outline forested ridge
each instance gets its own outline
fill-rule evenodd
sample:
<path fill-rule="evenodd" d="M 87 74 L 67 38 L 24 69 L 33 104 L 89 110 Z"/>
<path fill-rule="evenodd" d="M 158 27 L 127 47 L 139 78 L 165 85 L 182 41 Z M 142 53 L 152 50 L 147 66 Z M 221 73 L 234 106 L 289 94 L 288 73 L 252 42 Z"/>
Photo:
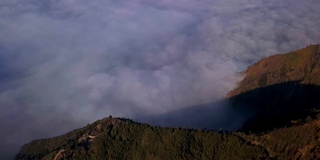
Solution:
<path fill-rule="evenodd" d="M 83 159 L 91 160 L 110 159 L 224 159 L 246 160 L 251 159 L 320 159 L 320 45 L 312 45 L 305 48 L 285 54 L 275 55 L 261 60 L 248 68 L 244 73 L 244 78 L 235 89 L 229 92 L 226 99 L 236 112 L 243 113 L 249 111 L 255 113 L 236 131 L 214 131 L 201 129 L 160 127 L 137 122 L 124 118 L 115 118 L 111 116 L 97 121 L 84 127 L 54 138 L 36 140 L 24 145 L 16 156 L 17 160 L 37 159 L 42 160 Z"/>

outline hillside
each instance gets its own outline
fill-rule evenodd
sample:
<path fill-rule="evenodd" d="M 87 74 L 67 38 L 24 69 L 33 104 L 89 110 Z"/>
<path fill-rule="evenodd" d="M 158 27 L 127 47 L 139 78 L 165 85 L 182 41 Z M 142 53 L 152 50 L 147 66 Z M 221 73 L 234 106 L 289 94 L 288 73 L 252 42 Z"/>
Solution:
<path fill-rule="evenodd" d="M 33 141 L 23 146 L 17 155 L 15 159 L 19 160 L 36 159 L 46 160 L 79 159 L 97 160 L 104 159 L 227 159 L 307 159 L 320 159 L 320 58 L 320 45 L 312 45 L 302 49 L 285 54 L 280 54 L 265 58 L 251 66 L 244 73 L 244 78 L 234 90 L 227 95 L 227 99 L 230 103 L 232 108 L 240 114 L 251 114 L 240 130 L 236 132 L 221 131 L 219 132 L 194 129 L 176 128 L 152 126 L 122 118 L 104 118 L 84 127 L 54 138 L 38 140 Z"/>
<path fill-rule="evenodd" d="M 238 133 L 239 136 L 244 138 L 247 141 L 254 145 L 259 146 L 267 150 L 269 156 L 275 159 L 291 159 L 289 160 L 298 159 L 308 160 L 315 159 L 320 159 L 320 115 L 317 120 L 307 119 L 307 122 L 289 127 L 284 127 L 270 132 L 257 135 L 251 134 Z"/>
<path fill-rule="evenodd" d="M 248 68 L 244 73 L 244 79 L 239 84 L 237 88 L 230 92 L 228 95 L 230 102 L 234 108 L 240 112 L 250 111 L 256 113 L 247 121 L 242 128 L 243 130 L 260 131 L 264 131 L 287 125 L 291 125 L 291 120 L 304 119 L 308 116 L 316 117 L 320 110 L 320 45 L 311 45 L 306 48 L 285 54 L 275 55 L 261 60 Z"/>
<path fill-rule="evenodd" d="M 289 127 L 280 128 L 280 129 L 261 134 L 250 134 L 242 132 L 227 133 L 219 132 L 197 130 L 193 129 L 163 128 L 150 126 L 146 124 L 137 123 L 127 119 L 109 117 L 98 121 L 85 127 L 54 138 L 37 140 L 23 146 L 15 159 L 20 160 L 39 159 L 43 160 L 82 159 L 92 160 L 109 159 L 209 159 L 233 159 L 237 160 L 241 159 L 245 160 L 250 159 L 316 159 L 320 158 L 320 138 L 319 134 L 320 130 L 320 120 L 309 119 L 308 121 Z"/>
<path fill-rule="evenodd" d="M 16 158 L 20 160 L 35 159 L 51 160 L 70 159 L 86 159 L 90 160 L 113 159 L 192 159 L 263 159 L 267 158 L 267 154 L 265 150 L 258 146 L 250 145 L 240 137 L 231 133 L 220 133 L 205 131 L 190 129 L 164 128 L 150 126 L 146 124 L 137 123 L 127 119 L 113 118 L 109 117 L 96 122 L 83 128 L 73 131 L 61 136 L 49 139 L 37 140 L 23 146 Z"/>
<path fill-rule="evenodd" d="M 320 45 L 312 45 L 305 48 L 299 50 L 284 54 L 279 54 L 264 58 L 251 66 L 244 72 L 244 78 L 239 84 L 237 88 L 232 91 L 228 93 L 228 97 L 232 97 L 258 88 L 270 86 L 276 84 L 284 83 L 294 81 L 299 81 L 300 84 L 313 85 L 320 85 Z"/>

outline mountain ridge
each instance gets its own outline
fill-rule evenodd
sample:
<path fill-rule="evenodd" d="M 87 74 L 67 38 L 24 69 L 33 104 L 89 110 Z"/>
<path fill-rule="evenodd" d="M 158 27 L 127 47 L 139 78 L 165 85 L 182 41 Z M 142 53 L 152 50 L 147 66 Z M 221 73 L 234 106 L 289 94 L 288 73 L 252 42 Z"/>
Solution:
<path fill-rule="evenodd" d="M 212 131 L 196 129 L 161 127 L 135 122 L 129 119 L 108 117 L 97 121 L 84 127 L 53 138 L 36 140 L 22 146 L 15 159 L 19 160 L 26 159 L 39 159 L 43 160 L 50 159 L 58 160 L 67 159 L 190 159 L 320 159 L 320 119 L 320 45 L 312 45 L 305 48 L 285 54 L 274 55 L 259 61 L 251 66 L 244 72 L 245 76 L 239 83 L 238 87 L 228 93 L 227 98 L 234 110 L 241 114 L 250 111 L 254 113 L 243 125 L 241 129 L 235 132 L 223 131 Z"/>
<path fill-rule="evenodd" d="M 147 124 L 138 123 L 128 119 L 108 117 L 97 121 L 85 127 L 54 138 L 37 140 L 23 146 L 15 159 L 40 159 L 45 160 L 54 159 L 58 160 L 63 159 L 91 159 L 89 160 L 100 159 L 213 159 L 236 159 L 232 155 L 237 155 L 242 159 L 264 159 L 268 157 L 266 151 L 262 148 L 247 144 L 240 136 L 230 133 L 222 133 L 212 132 L 194 129 L 188 129 L 151 126 Z"/>
<path fill-rule="evenodd" d="M 232 159 L 270 159 L 316 159 L 320 158 L 320 139 L 318 134 L 320 131 L 320 115 L 317 119 L 309 119 L 293 126 L 280 128 L 269 132 L 257 134 L 242 132 L 218 132 L 194 129 L 163 127 L 151 126 L 147 124 L 135 122 L 129 119 L 108 117 L 97 121 L 84 127 L 53 138 L 36 140 L 24 145 L 14 159 L 20 160 L 39 159 L 43 160 L 86 159 L 94 160 L 107 159 Z"/>
<path fill-rule="evenodd" d="M 316 45 L 311 45 L 299 50 L 283 54 L 275 55 L 262 59 L 248 68 L 244 73 L 244 78 L 235 89 L 229 92 L 227 96 L 232 106 L 240 112 L 243 110 L 250 110 L 256 112 L 253 117 L 249 118 L 242 127 L 242 130 L 248 130 L 262 132 L 287 125 L 291 125 L 291 120 L 296 119 L 304 119 L 308 116 L 314 116 L 318 113 L 311 110 L 320 110 L 320 44 Z"/>
<path fill-rule="evenodd" d="M 243 80 L 239 82 L 238 87 L 231 91 L 227 95 L 228 97 L 232 97 L 245 92 L 252 90 L 256 88 L 269 86 L 275 84 L 282 83 L 290 81 L 299 81 L 303 84 L 311 84 L 320 85 L 320 43 L 315 45 L 310 45 L 305 48 L 294 51 L 289 53 L 273 55 L 266 58 L 264 58 L 250 66 L 244 71 L 244 76 Z"/>

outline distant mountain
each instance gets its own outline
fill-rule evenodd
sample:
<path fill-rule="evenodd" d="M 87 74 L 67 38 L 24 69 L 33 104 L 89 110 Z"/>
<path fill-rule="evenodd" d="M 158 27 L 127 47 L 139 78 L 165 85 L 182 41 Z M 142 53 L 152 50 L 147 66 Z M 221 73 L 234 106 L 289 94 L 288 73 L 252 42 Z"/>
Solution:
<path fill-rule="evenodd" d="M 82 159 L 94 160 L 107 159 L 229 159 L 300 159 L 320 159 L 320 45 L 313 45 L 290 53 L 276 55 L 263 59 L 248 68 L 244 73 L 244 78 L 234 90 L 227 95 L 232 108 L 238 113 L 249 114 L 250 118 L 246 121 L 240 130 L 236 132 L 221 131 L 219 132 L 203 130 L 152 126 L 142 123 L 138 123 L 128 119 L 120 118 L 104 118 L 82 128 L 54 138 L 36 140 L 22 146 L 15 159 L 20 160 L 39 159 L 43 160 Z"/>
<path fill-rule="evenodd" d="M 244 73 L 244 79 L 240 82 L 238 87 L 232 91 L 228 93 L 228 96 L 231 97 L 256 89 L 282 83 L 297 81 L 301 84 L 306 85 L 320 85 L 320 45 L 312 45 L 305 48 L 299 50 L 284 54 L 280 54 L 271 56 L 263 59 L 248 68 Z"/>
<path fill-rule="evenodd" d="M 271 56 L 263 59 L 251 66 L 244 72 L 244 79 L 240 82 L 238 87 L 229 93 L 228 96 L 231 102 L 232 106 L 240 112 L 250 111 L 256 113 L 247 121 L 242 128 L 243 130 L 260 131 L 264 131 L 287 125 L 291 125 L 291 120 L 304 119 L 309 116 L 315 117 L 319 113 L 320 107 L 320 45 L 312 45 L 302 49 L 288 53 Z"/>

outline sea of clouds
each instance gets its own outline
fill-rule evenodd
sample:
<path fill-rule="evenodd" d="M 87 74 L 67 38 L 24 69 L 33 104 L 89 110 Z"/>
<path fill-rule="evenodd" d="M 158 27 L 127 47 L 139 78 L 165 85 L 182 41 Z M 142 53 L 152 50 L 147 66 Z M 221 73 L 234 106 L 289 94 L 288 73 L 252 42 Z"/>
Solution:
<path fill-rule="evenodd" d="M 167 116 L 159 117 L 168 113 L 171 117 L 188 108 L 221 100 L 242 78 L 238 73 L 259 59 L 270 55 L 291 51 L 320 41 L 320 0 L 237 0 L 118 0 L 0 0 L 0 122 L 2 142 L 0 146 L 0 159 L 7 158 L 16 153 L 21 145 L 34 139 L 56 136 L 109 115 L 131 118 L 155 124 L 168 125 L 172 123 Z M 187 117 L 176 115 L 180 120 L 179 125 L 183 125 L 184 119 L 191 117 L 189 112 Z M 208 107 L 215 108 L 214 103 Z M 156 121 L 150 117 L 158 117 Z M 174 122 L 179 121 L 175 117 Z"/>

